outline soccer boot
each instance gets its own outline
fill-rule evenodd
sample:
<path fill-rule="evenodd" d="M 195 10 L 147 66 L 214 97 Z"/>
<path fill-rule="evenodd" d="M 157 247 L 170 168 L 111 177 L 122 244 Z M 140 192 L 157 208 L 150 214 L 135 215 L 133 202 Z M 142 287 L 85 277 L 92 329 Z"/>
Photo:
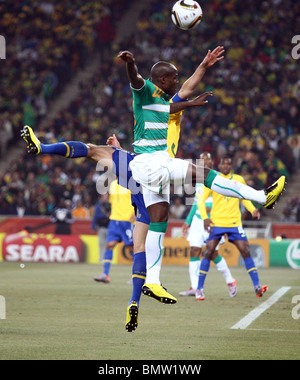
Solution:
<path fill-rule="evenodd" d="M 25 140 L 27 144 L 27 148 L 28 152 L 29 153 L 37 155 L 41 153 L 41 146 L 40 142 L 33 132 L 32 128 L 27 125 L 25 125 L 21 131 L 21 137 Z"/>
<path fill-rule="evenodd" d="M 126 323 L 125 327 L 128 332 L 132 332 L 132 331 L 136 330 L 136 329 L 138 325 L 138 306 L 136 301 L 132 301 L 127 308 Z"/>
<path fill-rule="evenodd" d="M 230 297 L 235 297 L 237 293 L 237 281 L 235 280 L 231 283 L 226 284 L 228 285 L 228 288 Z"/>
<path fill-rule="evenodd" d="M 196 293 L 195 296 L 196 300 L 205 300 L 205 298 L 204 289 L 202 288 L 200 289 L 196 289 Z"/>
<path fill-rule="evenodd" d="M 165 288 L 164 289 L 161 285 L 155 284 L 144 284 L 142 288 L 142 292 L 146 295 L 155 299 L 162 303 L 167 304 L 173 304 L 177 302 L 177 299 L 167 292 Z"/>
<path fill-rule="evenodd" d="M 102 282 L 108 284 L 106 283 L 110 283 L 110 277 L 103 273 L 103 274 L 94 277 L 94 280 L 98 282 Z"/>
<path fill-rule="evenodd" d="M 266 189 L 264 190 L 266 195 L 267 195 L 267 200 L 265 204 L 264 203 L 264 208 L 271 209 L 275 207 L 276 201 L 285 189 L 286 181 L 286 180 L 285 176 L 281 176 L 278 180 Z"/>
<path fill-rule="evenodd" d="M 182 292 L 179 292 L 179 295 L 184 296 L 195 296 L 196 292 L 196 290 L 192 288 L 191 288 L 187 290 Z"/>
<path fill-rule="evenodd" d="M 259 299 L 260 296 L 261 298 L 263 294 L 268 290 L 268 286 L 264 286 L 258 285 L 257 287 L 256 285 L 255 291 L 256 295 Z"/>

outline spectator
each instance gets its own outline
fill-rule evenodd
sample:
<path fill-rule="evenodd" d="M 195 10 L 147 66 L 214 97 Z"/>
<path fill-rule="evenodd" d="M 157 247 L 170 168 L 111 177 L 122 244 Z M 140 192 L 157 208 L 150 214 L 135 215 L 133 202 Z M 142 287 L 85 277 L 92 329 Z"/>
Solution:
<path fill-rule="evenodd" d="M 72 215 L 74 219 L 88 219 L 90 216 L 89 210 L 83 204 L 81 200 L 77 200 L 76 202 L 76 206 L 72 211 Z"/>
<path fill-rule="evenodd" d="M 71 225 L 73 222 L 71 210 L 71 201 L 69 200 L 61 200 L 58 207 L 55 208 L 53 212 L 51 220 L 55 225 L 55 234 L 59 234 L 70 235 L 71 233 Z"/>
<path fill-rule="evenodd" d="M 224 45 L 226 49 L 225 59 L 206 76 L 198 91 L 214 90 L 214 97 L 204 109 L 184 112 L 178 157 L 197 159 L 197 152 L 205 150 L 213 154 L 217 164 L 222 155 L 230 153 L 233 157 L 233 169 L 236 173 L 247 172 L 247 178 L 254 183 L 264 182 L 264 187 L 273 182 L 281 173 L 294 174 L 299 170 L 300 134 L 299 116 L 300 102 L 297 63 L 290 55 L 290 41 L 286 29 L 287 24 L 291 30 L 296 30 L 298 19 L 293 16 L 300 13 L 300 3 L 291 0 L 272 2 L 272 13 L 266 3 L 256 0 L 247 3 L 247 8 L 242 0 L 233 0 L 228 7 L 218 0 L 213 0 L 204 6 L 205 16 L 197 29 L 186 34 L 176 28 L 166 16 L 169 12 L 168 2 L 147 1 L 132 35 L 122 41 L 122 46 L 130 46 L 137 56 L 141 73 L 147 72 L 153 63 L 151 57 L 170 60 L 180 67 L 182 73 L 191 71 L 198 63 L 199 59 L 216 44 Z M 132 133 L 132 102 L 127 81 L 121 68 L 113 61 L 121 46 L 109 43 L 111 54 L 99 62 L 99 69 L 91 79 L 79 85 L 79 94 L 71 104 L 60 110 L 53 120 L 42 120 L 51 102 L 61 91 L 78 68 L 83 67 L 97 43 L 96 27 L 104 16 L 109 15 L 109 23 L 114 27 L 124 12 L 127 2 L 106 0 L 101 4 L 89 1 L 67 1 L 68 14 L 58 2 L 50 3 L 32 0 L 29 8 L 26 2 L 14 2 L 13 8 L 6 2 L 0 3 L 0 11 L 3 16 L 1 34 L 6 35 L 8 52 L 5 64 L 0 66 L 0 130 L 2 134 L 4 122 L 9 122 L 14 138 L 6 141 L 4 151 L 18 136 L 24 115 L 33 118 L 40 139 L 46 142 L 81 140 L 97 144 L 105 144 L 108 134 L 116 132 L 123 147 L 131 149 Z M 18 160 L 2 175 L 1 187 L 6 188 L 2 207 L 5 212 L 12 213 L 12 196 L 21 190 L 27 208 L 33 215 L 38 215 L 41 209 L 37 206 L 42 199 L 46 204 L 46 211 L 53 206 L 52 194 L 57 204 L 61 196 L 84 200 L 87 193 L 91 198 L 89 204 L 95 204 L 97 200 L 96 182 L 98 174 L 92 164 L 86 161 L 80 164 L 75 160 L 66 165 L 63 160 L 44 157 L 31 158 L 27 155 Z M 291 165 L 291 152 L 286 143 L 291 147 L 294 161 Z M 12 179 L 17 172 L 20 180 Z"/>
<path fill-rule="evenodd" d="M 174 202 L 170 207 L 170 218 L 179 219 L 183 218 L 183 216 L 186 210 L 186 206 L 182 203 L 182 199 L 179 197 L 175 197 Z"/>

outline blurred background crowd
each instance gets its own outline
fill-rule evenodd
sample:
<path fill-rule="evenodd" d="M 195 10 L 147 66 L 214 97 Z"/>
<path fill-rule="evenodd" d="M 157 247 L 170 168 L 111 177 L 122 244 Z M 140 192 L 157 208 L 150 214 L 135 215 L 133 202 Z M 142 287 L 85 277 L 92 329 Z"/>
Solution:
<path fill-rule="evenodd" d="M 135 1 L 107 0 L 99 2 L 74 0 L 58 1 L 15 1 L 0 3 L 2 33 L 6 38 L 7 49 L 6 60 L 0 63 L 0 122 L 1 160 L 5 159 L 6 152 L 20 140 L 19 133 L 24 123 L 32 126 L 43 143 L 73 140 L 105 145 L 108 136 L 115 132 L 123 147 L 130 150 L 133 135 L 132 98 L 124 66 L 116 61 L 118 50 L 131 50 L 135 55 L 140 73 L 147 79 L 151 66 L 158 60 L 170 61 L 178 67 L 180 83 L 189 77 L 210 49 L 222 44 L 226 50 L 225 59 L 207 71 L 197 92 L 214 91 L 214 96 L 205 107 L 184 112 L 178 157 L 196 160 L 202 151 L 210 152 L 213 156 L 216 170 L 221 157 L 228 154 L 233 158 L 233 170 L 244 177 L 248 184 L 256 188 L 267 187 L 283 173 L 288 178 L 299 171 L 300 141 L 300 92 L 299 63 L 291 57 L 291 40 L 300 22 L 300 3 L 290 0 L 249 1 L 237 0 L 213 0 L 200 2 L 204 16 L 200 25 L 193 31 L 181 31 L 172 24 L 170 18 L 171 1 L 152 0 L 145 2 L 141 15 L 130 26 L 133 32 L 121 42 L 116 43 L 116 25 Z M 59 157 L 27 155 L 24 145 L 24 155 L 16 159 L 10 167 L 0 173 L 0 214 L 50 215 L 62 196 L 72 201 L 72 208 L 83 207 L 90 212 L 87 217 L 91 217 L 98 198 L 96 187 L 98 175 L 94 164 L 84 159 L 69 160 Z M 76 73 L 95 57 L 99 60 L 98 69 L 90 80 L 80 84 L 77 97 L 51 120 L 46 119 L 48 108 Z M 173 197 L 170 217 L 183 218 L 189 210 L 183 197 Z M 288 201 L 286 209 L 293 210 L 282 217 L 300 222 L 299 197 Z"/>

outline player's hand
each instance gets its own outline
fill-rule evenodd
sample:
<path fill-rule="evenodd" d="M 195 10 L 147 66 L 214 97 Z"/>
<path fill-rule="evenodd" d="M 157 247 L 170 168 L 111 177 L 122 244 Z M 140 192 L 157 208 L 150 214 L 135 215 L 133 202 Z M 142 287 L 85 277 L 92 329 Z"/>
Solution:
<path fill-rule="evenodd" d="M 121 146 L 115 134 L 112 135 L 114 136 L 110 136 L 107 140 L 106 144 L 117 148 L 121 148 Z"/>
<path fill-rule="evenodd" d="M 212 225 L 213 225 L 212 221 L 208 218 L 204 220 L 204 226 L 205 230 L 209 231 L 211 226 Z"/>
<path fill-rule="evenodd" d="M 133 63 L 135 61 L 133 53 L 132 53 L 129 51 L 120 51 L 117 57 L 127 63 Z"/>
<path fill-rule="evenodd" d="M 207 98 L 211 96 L 213 96 L 213 92 L 209 91 L 211 92 L 206 92 L 197 97 L 190 101 L 193 103 L 193 106 L 203 106 L 207 104 L 208 102 Z"/>
<path fill-rule="evenodd" d="M 260 213 L 258 209 L 255 209 L 252 213 L 252 217 L 259 220 L 260 218 Z"/>
<path fill-rule="evenodd" d="M 189 226 L 187 223 L 184 223 L 182 226 L 182 236 L 185 237 L 187 236 L 187 234 Z"/>
<path fill-rule="evenodd" d="M 135 223 L 136 219 L 136 215 L 134 214 L 132 214 L 130 218 L 130 222 L 131 224 Z"/>
<path fill-rule="evenodd" d="M 208 68 L 212 66 L 217 62 L 223 59 L 225 50 L 223 46 L 219 46 L 216 48 L 211 52 L 211 50 L 208 50 L 208 52 L 203 61 L 202 64 L 205 68 Z"/>

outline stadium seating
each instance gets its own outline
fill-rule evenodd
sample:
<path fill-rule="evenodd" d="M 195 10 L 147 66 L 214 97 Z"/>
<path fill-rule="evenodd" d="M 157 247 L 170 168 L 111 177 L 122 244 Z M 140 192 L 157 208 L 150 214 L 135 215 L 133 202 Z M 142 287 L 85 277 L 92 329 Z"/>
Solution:
<path fill-rule="evenodd" d="M 131 149 L 133 119 L 130 90 L 124 67 L 116 64 L 115 57 L 120 49 L 129 49 L 135 53 L 140 72 L 147 78 L 151 65 L 159 59 L 171 61 L 178 67 L 182 83 L 201 61 L 208 50 L 222 44 L 226 49 L 226 58 L 207 72 L 198 93 L 213 89 L 215 96 L 206 108 L 184 112 L 178 157 L 196 159 L 202 151 L 212 152 L 217 167 L 220 157 L 225 154 L 232 154 L 234 171 L 244 176 L 250 185 L 257 188 L 267 186 L 284 173 L 288 178 L 299 171 L 300 126 L 299 121 L 300 104 L 299 89 L 300 83 L 297 77 L 297 62 L 291 58 L 291 37 L 285 32 L 284 25 L 290 24 L 290 30 L 296 30 L 296 19 L 293 15 L 300 13 L 299 3 L 289 0 L 282 2 L 273 2 L 272 12 L 263 1 L 253 0 L 245 8 L 243 0 L 205 2 L 202 6 L 204 17 L 200 25 L 193 32 L 185 32 L 175 28 L 169 19 L 170 4 L 155 0 L 147 2 L 131 36 L 118 45 L 109 41 L 109 54 L 102 55 L 98 70 L 90 81 L 81 84 L 76 99 L 66 108 L 61 110 L 54 119 L 45 123 L 43 117 L 47 111 L 47 105 L 63 89 L 65 84 L 79 67 L 84 67 L 91 55 L 103 45 L 91 31 L 102 30 L 98 22 L 101 17 L 107 15 L 106 8 L 91 1 L 67 1 L 69 12 L 64 12 L 58 1 L 41 9 L 39 1 L 31 1 L 35 5 L 29 8 L 20 4 L 15 14 L 5 5 L 1 4 L 0 8 L 5 14 L 4 32 L 9 38 L 14 55 L 4 69 L 1 65 L 0 132 L 9 131 L 14 136 L 4 143 L 3 151 L 9 149 L 11 142 L 18 137 L 20 125 L 27 123 L 35 128 L 40 139 L 46 143 L 68 140 L 77 140 L 104 145 L 109 134 L 116 133 L 123 147 Z M 97 201 L 96 182 L 98 174 L 93 164 L 82 160 L 66 160 L 62 158 L 31 157 L 25 154 L 0 175 L 0 214 L 16 214 L 16 206 L 25 205 L 26 214 L 37 215 L 49 215 L 62 193 L 69 200 L 78 192 L 86 207 L 90 208 Z M 127 2 L 104 1 L 107 6 L 113 3 L 112 23 L 121 18 Z M 12 20 L 19 29 L 18 38 L 14 38 Z M 35 33 L 41 26 L 42 33 Z M 59 46 L 54 41 L 60 41 Z"/>

